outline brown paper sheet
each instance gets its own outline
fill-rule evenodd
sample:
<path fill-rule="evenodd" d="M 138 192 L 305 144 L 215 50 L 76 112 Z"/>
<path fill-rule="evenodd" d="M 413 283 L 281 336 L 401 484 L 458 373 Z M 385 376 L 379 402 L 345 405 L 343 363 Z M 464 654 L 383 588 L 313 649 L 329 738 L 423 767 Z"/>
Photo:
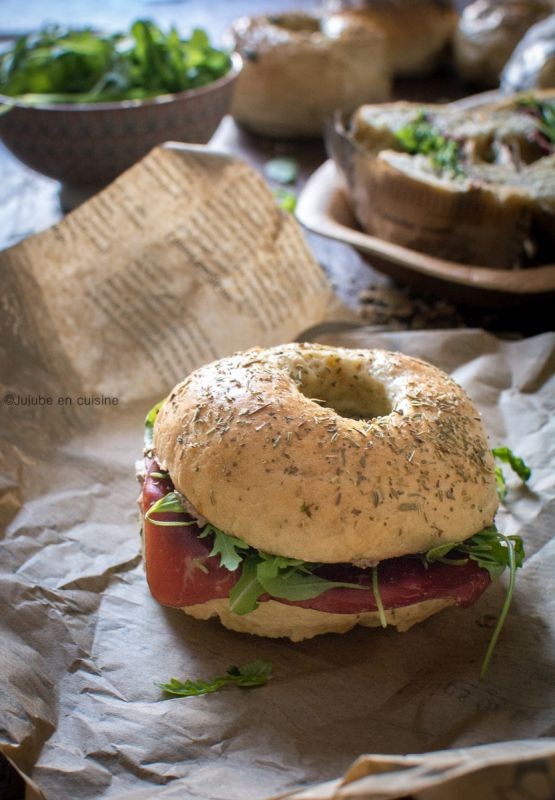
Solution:
<path fill-rule="evenodd" d="M 473 797 L 482 800 L 550 800 L 554 797 L 555 779 L 555 741 L 541 739 L 509 742 L 409 756 L 361 756 L 341 779 L 325 783 L 294 794 L 280 795 L 281 800 L 327 800 L 331 798 L 359 800 L 379 800 L 407 798 L 407 793 L 416 800 L 468 800 Z"/>
<path fill-rule="evenodd" d="M 1 256 L 6 281 L 2 337 L 0 512 L 0 748 L 48 799 L 153 800 L 157 798 L 240 800 L 287 794 L 331 780 L 327 787 L 310 789 L 314 798 L 333 796 L 340 784 L 363 787 L 356 797 L 392 797 L 386 772 L 380 794 L 363 788 L 372 762 L 362 759 L 342 782 L 337 779 L 361 753 L 412 754 L 479 744 L 555 736 L 555 636 L 553 586 L 555 493 L 554 334 L 505 343 L 479 331 L 378 333 L 364 330 L 331 335 L 336 343 L 387 347 L 422 356 L 451 372 L 478 403 L 494 444 L 508 443 L 534 467 L 528 488 L 512 481 L 507 505 L 498 518 L 503 530 L 525 536 L 528 559 L 518 578 L 516 597 L 486 681 L 478 681 L 479 667 L 504 593 L 503 578 L 471 610 L 451 609 L 406 633 L 363 629 L 295 644 L 240 635 L 156 605 L 149 595 L 140 558 L 133 461 L 140 455 L 144 412 L 180 377 L 202 359 L 258 343 L 285 341 L 324 318 L 329 291 L 293 220 L 277 214 L 262 183 L 247 168 L 225 159 L 208 166 L 196 155 L 157 152 L 59 225 Z M 209 677 L 259 657 L 273 662 L 275 676 L 267 686 L 250 692 L 232 689 L 198 698 L 165 700 L 155 684 L 173 677 Z M 5 398 L 26 393 L 54 398 L 47 406 L 9 405 Z M 476 752 L 466 749 L 444 761 L 446 779 L 453 775 L 454 763 L 468 764 Z M 223 227 L 208 251 L 203 249 L 212 213 Z M 77 397 L 115 397 L 118 404 L 77 406 Z M 533 744 L 501 747 L 505 759 L 529 752 Z M 547 739 L 542 754 L 555 752 L 555 739 Z"/>

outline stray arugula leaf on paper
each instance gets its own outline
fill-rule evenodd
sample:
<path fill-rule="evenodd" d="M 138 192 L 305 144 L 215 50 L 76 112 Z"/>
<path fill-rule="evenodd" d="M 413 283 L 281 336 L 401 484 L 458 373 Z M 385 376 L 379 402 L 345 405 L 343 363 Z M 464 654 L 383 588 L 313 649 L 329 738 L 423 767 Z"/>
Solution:
<path fill-rule="evenodd" d="M 156 684 L 166 693 L 174 696 L 185 697 L 199 696 L 215 692 L 232 685 L 247 689 L 265 685 L 272 676 L 273 668 L 271 663 L 259 659 L 246 664 L 241 667 L 235 666 L 230 667 L 223 676 L 211 678 L 207 680 L 201 679 L 181 681 L 173 677 L 168 683 L 160 683 Z"/>
<path fill-rule="evenodd" d="M 527 482 L 531 475 L 531 470 L 526 464 L 523 459 L 515 455 L 511 449 L 505 446 L 501 446 L 492 449 L 493 456 L 500 461 L 509 465 L 522 482 Z M 506 497 L 508 489 L 503 471 L 500 466 L 495 466 L 495 475 L 497 483 L 497 489 L 500 500 L 503 501 Z"/>

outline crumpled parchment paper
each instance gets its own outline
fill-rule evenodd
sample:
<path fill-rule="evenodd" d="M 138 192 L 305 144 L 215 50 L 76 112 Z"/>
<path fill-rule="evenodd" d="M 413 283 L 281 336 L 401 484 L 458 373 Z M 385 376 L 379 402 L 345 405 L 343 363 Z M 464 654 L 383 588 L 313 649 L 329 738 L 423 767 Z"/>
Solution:
<path fill-rule="evenodd" d="M 555 495 L 554 333 L 509 343 L 479 331 L 375 333 L 364 329 L 319 336 L 333 343 L 385 347 L 423 357 L 450 372 L 467 390 L 482 411 L 493 444 L 508 444 L 534 468 L 527 487 L 511 478 L 506 507 L 499 513 L 499 528 L 524 536 L 528 558 L 518 577 L 514 603 L 485 681 L 478 680 L 480 665 L 504 596 L 506 576 L 469 609 L 450 609 L 401 635 L 392 630 L 360 629 L 341 636 L 329 635 L 296 644 L 241 635 L 157 605 L 147 591 L 140 555 L 133 462 L 141 454 L 143 417 L 154 401 L 164 396 L 173 371 L 189 369 L 186 358 L 161 373 L 158 391 L 152 350 L 137 343 L 127 354 L 107 345 L 122 340 L 116 318 L 86 317 L 86 299 L 76 291 L 70 321 L 75 327 L 81 319 L 80 342 L 99 342 L 97 353 L 81 352 L 57 316 L 56 307 L 68 307 L 60 298 L 47 304 L 39 291 L 40 312 L 29 322 L 30 310 L 12 303 L 9 354 L 3 344 L 0 486 L 0 748 L 47 800 L 148 800 L 158 798 L 241 800 L 287 794 L 312 786 L 310 798 L 335 796 L 338 778 L 360 754 L 412 754 L 498 742 L 506 760 L 515 758 L 511 741 L 555 736 L 555 625 L 553 584 Z M 250 691 L 231 689 L 198 698 L 166 700 L 155 683 L 173 677 L 209 677 L 259 657 L 273 663 L 275 676 L 266 687 Z M 364 788 L 371 762 L 362 758 L 342 782 L 363 787 L 356 797 L 392 797 L 399 770 L 382 775 L 381 794 Z M 305 268 L 313 271 L 315 310 L 308 326 L 323 318 L 327 288 L 308 257 Z M 113 275 L 123 277 L 125 255 L 137 257 L 137 243 L 129 239 L 112 264 Z M 32 406 L 6 400 L 23 394 L 52 396 L 52 405 Z M 223 296 L 219 284 L 203 291 L 213 317 Z M 114 397 L 120 402 L 78 406 L 77 397 Z M 198 295 L 179 294 L 184 316 Z M 135 300 L 131 288 L 118 301 L 129 309 Z M 247 325 L 248 346 L 257 343 L 256 331 Z M 469 763 L 473 750 L 449 756 Z M 245 337 L 239 317 L 232 341 Z M 404 795 L 410 790 L 411 770 L 405 770 Z M 58 291 L 63 292 L 65 266 L 61 262 Z M 245 280 L 257 281 L 256 271 L 245 269 Z M 26 247 L 19 263 L 35 257 Z M 219 349 L 226 350 L 225 338 L 218 332 Z M 262 342 L 273 343 L 271 329 Z M 475 766 L 484 767 L 483 751 Z"/>

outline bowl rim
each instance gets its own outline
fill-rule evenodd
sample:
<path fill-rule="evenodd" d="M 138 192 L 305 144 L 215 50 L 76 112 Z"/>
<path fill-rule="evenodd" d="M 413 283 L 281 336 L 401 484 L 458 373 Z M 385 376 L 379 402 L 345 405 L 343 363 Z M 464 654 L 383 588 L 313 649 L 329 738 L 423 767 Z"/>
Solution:
<path fill-rule="evenodd" d="M 230 52 L 231 65 L 229 70 L 221 77 L 202 86 L 189 89 L 179 92 L 158 95 L 150 98 L 100 102 L 80 103 L 35 103 L 29 104 L 16 100 L 10 96 L 0 93 L 0 105 L 9 105 L 20 110 L 29 111 L 37 110 L 50 111 L 82 111 L 105 111 L 126 109 L 167 104 L 180 99 L 185 99 L 189 96 L 205 94 L 234 80 L 242 70 L 243 61 L 238 51 Z"/>

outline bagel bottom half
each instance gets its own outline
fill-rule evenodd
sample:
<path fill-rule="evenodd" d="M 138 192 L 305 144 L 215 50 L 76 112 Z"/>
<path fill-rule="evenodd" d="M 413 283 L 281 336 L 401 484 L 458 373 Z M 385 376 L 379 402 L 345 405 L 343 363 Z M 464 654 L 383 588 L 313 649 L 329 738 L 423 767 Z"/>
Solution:
<path fill-rule="evenodd" d="M 273 638 L 286 637 L 295 642 L 301 641 L 325 633 L 344 633 L 359 625 L 366 627 L 379 627 L 382 623 L 378 611 L 353 614 L 330 613 L 306 608 L 290 606 L 271 600 L 266 601 L 248 615 L 240 616 L 231 612 L 228 599 L 218 599 L 182 608 L 185 613 L 199 620 L 206 620 L 217 617 L 223 625 L 230 630 Z M 399 632 L 403 632 L 434 614 L 454 604 L 454 600 L 442 599 L 432 599 L 404 607 L 386 610 L 384 614 L 388 626 L 395 627 Z"/>

